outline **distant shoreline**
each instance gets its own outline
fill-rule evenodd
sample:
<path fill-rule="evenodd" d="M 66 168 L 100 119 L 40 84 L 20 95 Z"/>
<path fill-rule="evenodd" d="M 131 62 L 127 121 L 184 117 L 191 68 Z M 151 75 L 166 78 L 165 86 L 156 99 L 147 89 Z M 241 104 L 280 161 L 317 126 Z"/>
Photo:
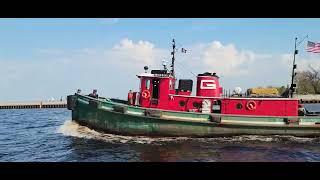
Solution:
<path fill-rule="evenodd" d="M 297 94 L 292 97 L 294 98 L 306 100 L 320 100 L 320 94 L 311 94 L 303 95 L 301 94 Z"/>

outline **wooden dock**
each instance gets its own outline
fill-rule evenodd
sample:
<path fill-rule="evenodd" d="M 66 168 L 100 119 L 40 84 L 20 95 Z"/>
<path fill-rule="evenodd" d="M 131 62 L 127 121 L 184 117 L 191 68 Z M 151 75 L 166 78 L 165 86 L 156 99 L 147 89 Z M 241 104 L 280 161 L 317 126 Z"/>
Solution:
<path fill-rule="evenodd" d="M 55 101 L 51 102 L 45 101 L 37 101 L 35 102 L 16 102 L 0 103 L 0 109 L 33 109 L 50 108 L 66 108 L 67 106 L 67 102 L 65 101 Z"/>

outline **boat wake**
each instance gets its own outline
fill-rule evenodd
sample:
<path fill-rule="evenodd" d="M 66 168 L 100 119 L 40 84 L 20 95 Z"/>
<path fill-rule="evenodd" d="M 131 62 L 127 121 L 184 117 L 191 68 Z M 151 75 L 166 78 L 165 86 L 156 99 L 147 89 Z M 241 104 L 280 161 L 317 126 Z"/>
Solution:
<path fill-rule="evenodd" d="M 180 142 L 193 140 L 201 142 L 221 144 L 226 143 L 271 143 L 305 143 L 320 144 L 320 138 L 309 138 L 289 136 L 284 136 L 276 135 L 270 136 L 250 135 L 246 135 L 227 137 L 202 138 L 178 137 L 157 137 L 135 136 L 125 136 L 98 132 L 85 126 L 82 126 L 75 122 L 71 120 L 66 120 L 63 125 L 58 128 L 57 132 L 67 136 L 97 140 L 100 140 L 105 142 L 114 143 L 128 143 L 151 144 L 160 144 L 163 142 L 168 142 L 172 141 L 176 142 Z"/>
<path fill-rule="evenodd" d="M 252 143 L 250 144 L 257 143 L 272 143 L 291 144 L 320 144 L 320 138 L 315 138 L 297 137 L 293 136 L 275 135 L 266 136 L 258 135 L 243 135 L 239 136 L 226 137 L 210 138 L 203 138 L 199 139 L 200 141 L 213 142 L 218 144 L 227 143 Z"/>
<path fill-rule="evenodd" d="M 111 143 L 134 143 L 145 144 L 158 143 L 172 141 L 179 141 L 189 139 L 186 137 L 172 137 L 154 138 L 142 136 L 124 136 L 112 134 L 110 134 L 98 132 L 85 126 L 82 126 L 75 122 L 71 120 L 67 120 L 63 125 L 58 128 L 57 132 L 62 134 L 66 136 L 70 136 L 74 137 L 90 139 L 100 140 Z"/>

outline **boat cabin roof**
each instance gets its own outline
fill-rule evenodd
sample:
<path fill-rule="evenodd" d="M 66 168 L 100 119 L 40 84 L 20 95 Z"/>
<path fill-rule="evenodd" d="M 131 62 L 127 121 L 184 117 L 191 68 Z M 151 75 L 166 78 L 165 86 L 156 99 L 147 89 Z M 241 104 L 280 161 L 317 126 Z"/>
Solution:
<path fill-rule="evenodd" d="M 146 73 L 142 73 L 138 75 L 135 75 L 139 78 L 143 77 L 158 78 L 172 78 L 174 77 L 169 74 L 156 74 Z"/>

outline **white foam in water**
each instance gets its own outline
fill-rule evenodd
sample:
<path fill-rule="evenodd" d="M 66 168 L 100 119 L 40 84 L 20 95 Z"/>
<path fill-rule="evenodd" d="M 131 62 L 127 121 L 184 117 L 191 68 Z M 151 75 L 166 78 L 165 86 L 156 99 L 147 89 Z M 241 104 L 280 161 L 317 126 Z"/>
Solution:
<path fill-rule="evenodd" d="M 57 133 L 60 133 L 66 136 L 70 136 L 74 137 L 90 139 L 102 140 L 108 142 L 124 143 L 131 142 L 144 144 L 148 143 L 147 144 L 155 142 L 173 141 L 184 140 L 189 138 L 180 137 L 178 138 L 167 138 L 169 137 L 161 138 L 153 138 L 142 136 L 124 136 L 111 134 L 101 133 L 91 129 L 85 126 L 82 126 L 75 122 L 71 120 L 67 120 L 63 125 L 58 128 Z"/>
<path fill-rule="evenodd" d="M 183 141 L 193 139 L 191 140 L 203 141 L 213 143 L 225 143 L 248 142 L 281 142 L 306 143 L 311 142 L 315 143 L 315 141 L 319 144 L 319 138 L 306 138 L 290 136 L 276 136 L 278 135 L 271 136 L 249 135 L 236 136 L 230 137 L 203 138 L 174 137 L 166 137 L 160 138 L 140 136 L 124 136 L 111 134 L 101 133 L 91 129 L 85 126 L 82 126 L 75 122 L 71 120 L 67 120 L 63 125 L 58 128 L 57 132 L 67 136 L 90 139 L 101 140 L 106 142 L 117 143 L 126 143 L 130 142 L 142 144 L 158 143 L 172 141 Z"/>

